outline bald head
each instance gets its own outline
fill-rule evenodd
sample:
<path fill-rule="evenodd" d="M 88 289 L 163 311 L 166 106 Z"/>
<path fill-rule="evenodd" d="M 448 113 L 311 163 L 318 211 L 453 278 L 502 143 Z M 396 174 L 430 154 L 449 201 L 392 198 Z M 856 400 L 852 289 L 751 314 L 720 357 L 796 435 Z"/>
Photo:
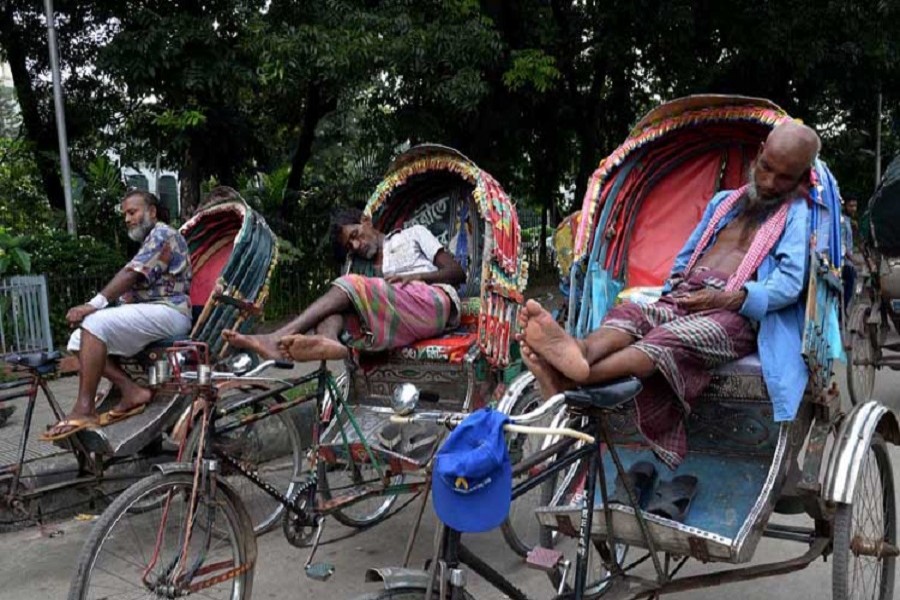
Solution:
<path fill-rule="evenodd" d="M 760 148 L 760 152 L 751 168 L 749 196 L 752 203 L 760 203 L 764 205 L 774 205 L 790 199 L 797 195 L 800 187 L 808 183 L 809 173 L 819 152 L 821 145 L 818 135 L 809 127 L 793 120 L 785 120 L 774 128 Z"/>
<path fill-rule="evenodd" d="M 793 120 L 785 120 L 776 126 L 769 134 L 763 146 L 764 151 L 768 149 L 781 155 L 791 162 L 802 164 L 803 168 L 811 167 L 821 148 L 820 139 L 813 129 L 803 124 Z"/>

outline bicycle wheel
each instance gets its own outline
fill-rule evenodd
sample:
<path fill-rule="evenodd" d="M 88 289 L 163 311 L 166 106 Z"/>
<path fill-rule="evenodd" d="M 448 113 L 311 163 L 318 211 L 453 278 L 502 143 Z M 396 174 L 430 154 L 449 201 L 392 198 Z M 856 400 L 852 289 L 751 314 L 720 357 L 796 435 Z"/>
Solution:
<path fill-rule="evenodd" d="M 252 403 L 233 413 L 216 418 L 215 425 L 216 432 L 212 439 L 213 450 L 228 456 L 248 471 L 290 498 L 296 488 L 302 481 L 303 472 L 307 469 L 306 455 L 309 448 L 303 442 L 295 421 L 290 415 L 290 411 L 281 412 L 227 431 L 220 431 L 238 424 L 246 416 L 261 413 L 276 405 L 288 401 L 280 395 Z M 259 535 L 270 530 L 279 523 L 285 506 L 268 494 L 239 470 L 224 461 L 220 461 L 220 474 L 239 495 L 250 516 L 255 532 Z M 185 457 L 193 457 L 199 440 L 200 427 L 193 427 L 185 451 Z M 217 408 L 225 409 L 246 397 L 246 391 L 221 398 Z"/>
<path fill-rule="evenodd" d="M 352 489 L 364 485 L 380 485 L 378 472 L 370 462 L 340 461 L 330 466 L 320 458 L 317 462 L 317 480 L 318 490 L 323 500 L 328 501 L 347 493 Z M 396 495 L 374 496 L 351 503 L 330 513 L 336 520 L 349 527 L 360 528 L 373 525 L 388 517 L 391 509 L 398 499 Z M 390 485 L 399 485 L 406 479 L 403 474 L 392 477 Z"/>
<path fill-rule="evenodd" d="M 193 482 L 193 473 L 160 473 L 141 480 L 130 487 L 107 508 L 96 523 L 81 552 L 68 596 L 69 600 L 82 600 L 147 597 L 173 597 L 196 593 L 209 598 L 239 600 L 251 598 L 254 565 L 256 557 L 256 543 L 245 508 L 233 503 L 226 491 L 219 489 L 215 499 L 199 493 L 194 513 L 193 530 L 186 553 L 182 557 L 184 534 L 188 520 Z M 131 508 L 138 503 L 157 508 L 134 513 Z"/>
<path fill-rule="evenodd" d="M 396 589 L 384 589 L 377 591 L 364 594 L 355 598 L 354 600 L 421 600 L 425 598 L 426 594 L 426 589 L 422 588 L 398 588 Z M 466 591 L 462 589 L 462 597 L 467 600 L 474 600 L 474 597 Z M 432 597 L 437 597 L 436 594 Z"/>
<path fill-rule="evenodd" d="M 542 534 L 543 528 L 534 516 L 534 510 L 542 504 L 542 488 L 539 486 L 516 499 L 511 505 L 508 517 L 500 527 L 505 540 L 514 552 L 524 557 L 537 545 L 543 545 L 541 541 L 547 537 L 547 533 Z M 519 462 L 541 450 L 545 437 L 523 434 L 514 434 L 508 437 L 509 452 L 513 468 Z M 523 391 L 510 410 L 510 415 L 520 415 L 536 409 L 543 401 L 539 391 L 533 385 Z M 540 427 L 549 427 L 555 415 L 549 414 L 544 420 L 529 424 Z M 514 486 L 529 478 L 529 473 L 523 473 L 512 482 Z"/>
<path fill-rule="evenodd" d="M 852 598 L 879 600 L 889 600 L 893 597 L 896 557 L 891 554 L 890 548 L 897 548 L 896 510 L 893 474 L 886 445 L 879 436 L 872 440 L 858 475 L 857 485 L 851 504 L 839 504 L 835 516 L 833 546 L 833 599 L 838 600 Z"/>
<path fill-rule="evenodd" d="M 541 506 L 575 506 L 580 507 L 585 502 L 585 488 L 588 466 L 586 461 L 578 461 L 567 469 L 547 478 L 541 488 Z M 601 593 L 607 586 L 609 573 L 596 544 L 590 544 L 587 558 L 588 562 L 586 582 L 584 592 L 586 597 Z M 572 565 L 567 577 L 567 584 L 570 588 L 574 585 L 575 573 L 575 560 L 579 539 L 566 537 L 547 528 L 541 528 L 541 545 L 548 548 L 555 548 L 571 559 Z M 622 564 L 628 549 L 625 545 L 616 545 L 615 549 L 617 561 Z M 571 452 L 577 449 L 584 443 L 580 442 L 573 446 Z"/>
<path fill-rule="evenodd" d="M 877 355 L 876 341 L 873 337 L 867 322 L 871 310 L 871 306 L 867 304 L 856 304 L 853 308 L 849 321 L 849 332 L 850 346 L 848 352 L 847 384 L 853 406 L 862 403 L 870 399 L 874 390 L 876 371 L 874 363 Z"/>

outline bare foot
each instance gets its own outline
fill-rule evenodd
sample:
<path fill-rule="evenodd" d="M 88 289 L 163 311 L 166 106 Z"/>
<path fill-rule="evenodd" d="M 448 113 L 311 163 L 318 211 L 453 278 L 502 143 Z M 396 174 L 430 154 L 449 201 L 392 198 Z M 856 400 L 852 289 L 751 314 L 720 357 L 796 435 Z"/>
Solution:
<path fill-rule="evenodd" d="M 264 359 L 277 359 L 282 358 L 277 346 L 278 338 L 274 335 L 246 335 L 233 330 L 223 330 L 222 336 L 228 344 L 236 348 L 249 350 L 254 352 Z"/>
<path fill-rule="evenodd" d="M 349 352 L 346 346 L 331 338 L 321 335 L 303 335 L 299 334 L 282 337 L 278 342 L 278 347 L 281 353 L 298 362 L 322 360 L 339 360 L 349 357 Z"/>
<path fill-rule="evenodd" d="M 570 336 L 540 304 L 533 300 L 529 300 L 522 311 L 527 313 L 526 319 L 527 323 L 523 339 L 533 352 L 541 357 L 562 374 L 578 383 L 585 383 L 590 373 L 590 366 L 584 354 L 583 348 L 574 337 Z"/>
<path fill-rule="evenodd" d="M 531 348 L 524 344 L 521 347 L 523 363 L 534 375 L 540 389 L 542 396 L 545 400 L 558 393 L 575 387 L 575 383 L 568 379 L 551 366 L 542 358 L 533 352 Z"/>
<path fill-rule="evenodd" d="M 153 393 L 150 389 L 139 386 L 135 386 L 135 390 L 128 393 L 127 397 L 124 396 L 110 411 L 120 414 L 126 413 L 136 408 L 150 403 L 153 397 Z"/>

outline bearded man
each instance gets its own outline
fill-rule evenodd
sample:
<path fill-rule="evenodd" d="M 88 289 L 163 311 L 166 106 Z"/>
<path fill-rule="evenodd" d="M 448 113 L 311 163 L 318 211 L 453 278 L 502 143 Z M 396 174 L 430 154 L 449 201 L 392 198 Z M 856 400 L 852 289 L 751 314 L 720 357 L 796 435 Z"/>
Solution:
<path fill-rule="evenodd" d="M 636 400 L 638 426 L 661 459 L 671 465 L 679 464 L 687 450 L 683 417 L 711 379 L 711 369 L 758 351 L 767 388 L 774 406 L 776 420 L 792 419 L 806 386 L 807 373 L 800 351 L 802 315 L 800 297 L 806 283 L 810 212 L 806 197 L 811 169 L 821 145 L 813 129 L 790 120 L 774 127 L 751 166 L 749 183 L 738 190 L 720 192 L 712 198 L 700 222 L 676 258 L 660 300 L 650 306 L 627 302 L 610 309 L 599 329 L 580 341 L 567 334 L 539 304 L 530 300 L 520 315 L 524 358 L 546 396 L 579 385 L 598 384 L 629 376 L 646 380 L 655 375 Z"/>
<path fill-rule="evenodd" d="M 53 426 L 42 438 L 48 441 L 57 441 L 84 429 L 111 423 L 141 412 L 152 399 L 152 391 L 135 383 L 109 356 L 132 357 L 154 341 L 187 335 L 191 329 L 190 283 L 192 275 L 187 244 L 180 232 L 158 219 L 162 209 L 156 196 L 144 191 L 130 191 L 122 199 L 121 207 L 130 240 L 142 243 L 139 251 L 96 296 L 86 303 L 69 309 L 66 317 L 71 327 L 78 327 L 71 336 L 67 348 L 78 356 L 80 371 L 78 398 L 67 418 Z M 111 381 L 121 392 L 122 400 L 100 419 L 94 403 L 101 375 Z M 110 306 L 117 298 L 118 306 Z"/>

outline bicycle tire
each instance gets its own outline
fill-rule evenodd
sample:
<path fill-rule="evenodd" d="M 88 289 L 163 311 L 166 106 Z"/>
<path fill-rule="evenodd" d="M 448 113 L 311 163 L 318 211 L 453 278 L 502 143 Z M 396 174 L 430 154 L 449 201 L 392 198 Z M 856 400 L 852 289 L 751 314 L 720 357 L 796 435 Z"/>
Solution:
<path fill-rule="evenodd" d="M 336 509 L 329 513 L 339 522 L 346 526 L 354 528 L 362 528 L 374 525 L 384 520 L 391 515 L 391 510 L 398 499 L 397 495 L 389 496 L 374 496 L 375 501 L 381 497 L 382 503 L 373 510 L 361 513 L 354 511 L 352 507 L 368 506 L 367 500 L 352 503 L 343 508 Z M 334 480 L 338 471 L 328 469 L 328 464 L 320 458 L 317 462 L 317 481 L 318 491 L 324 501 L 328 501 L 334 498 L 333 491 L 345 487 L 339 485 L 333 486 L 329 481 L 329 476 Z M 405 475 L 397 475 L 391 478 L 392 485 L 401 483 Z"/>
<path fill-rule="evenodd" d="M 261 479 L 272 485 L 287 498 L 291 498 L 296 488 L 302 482 L 308 448 L 303 443 L 301 434 L 290 411 L 277 413 L 224 434 L 216 432 L 212 442 L 214 448 L 245 466 L 249 464 Z M 220 476 L 224 476 L 238 494 L 251 517 L 255 534 L 260 535 L 269 531 L 279 525 L 285 506 L 267 494 L 243 474 L 224 464 Z M 248 406 L 248 410 L 255 412 L 287 401 L 283 396 L 277 395 L 257 402 Z M 185 457 L 193 457 L 199 437 L 200 428 L 194 425 L 185 448 Z M 229 402 L 241 401 L 240 396 L 220 399 L 218 407 L 227 408 Z M 267 477 L 258 471 L 265 470 L 271 472 L 276 469 L 282 472 L 276 483 L 271 475 Z M 216 425 L 220 426 L 227 417 L 216 417 Z M 240 445 L 235 442 L 235 433 L 240 433 Z M 264 463 L 262 457 L 273 459 Z M 280 429 L 277 434 L 271 430 Z M 285 451 L 279 452 L 282 447 Z"/>
<path fill-rule="evenodd" d="M 161 552 L 160 544 L 166 541 L 165 533 L 146 510 L 136 513 L 129 512 L 129 507 L 148 494 L 165 494 L 176 500 L 179 490 L 191 491 L 195 474 L 189 472 L 158 473 L 137 482 L 124 491 L 100 516 L 81 550 L 68 596 L 68 600 L 90 600 L 95 597 L 90 593 L 95 569 L 113 574 L 118 587 L 129 581 L 123 566 L 130 566 L 142 574 L 135 577 L 135 590 L 147 594 L 148 590 L 142 578 L 147 556 L 151 556 L 155 564 L 163 564 L 171 554 Z M 249 518 L 244 507 L 232 500 L 232 493 L 222 489 L 213 501 L 202 499 L 196 506 L 214 507 L 217 512 L 221 509 L 224 519 L 213 521 L 217 532 L 224 532 L 223 539 L 228 539 L 233 555 L 231 564 L 247 565 L 246 570 L 227 581 L 233 581 L 230 600 L 247 600 L 251 599 L 256 551 L 256 539 L 252 532 Z M 128 540 L 121 546 L 132 548 L 142 556 L 134 561 L 120 561 L 112 571 L 97 567 L 97 561 L 106 553 L 114 554 L 115 546 L 108 548 L 107 544 L 115 544 L 120 534 Z M 134 545 L 140 529 L 146 530 L 149 535 L 152 552 L 144 553 Z M 218 553 L 210 552 L 209 543 L 201 555 L 205 560 L 220 561 Z M 147 521 L 142 525 L 125 520 L 130 514 Z M 102 588 L 100 598 L 108 595 L 110 586 L 100 583 L 96 586 Z M 181 551 L 181 544 L 173 538 L 177 552 Z M 206 521 L 201 518 L 194 522 L 202 523 Z M 157 534 L 162 531 L 162 535 L 154 536 L 154 528 Z M 194 538 L 202 543 L 203 537 Z"/>
<path fill-rule="evenodd" d="M 525 558 L 536 545 L 545 546 L 544 541 L 548 538 L 549 530 L 538 523 L 534 515 L 534 507 L 544 506 L 542 486 L 540 486 L 515 499 L 510 508 L 510 514 L 501 526 L 501 532 L 508 546 L 517 554 Z M 536 442 L 539 444 L 545 438 L 523 434 L 516 434 L 509 437 L 510 455 L 513 460 L 513 466 L 531 454 L 540 450 L 540 445 L 532 449 L 529 444 Z M 510 415 L 518 415 L 526 413 L 540 405 L 543 400 L 539 391 L 533 384 L 519 396 L 510 410 Z M 548 426 L 555 415 L 550 414 L 546 423 L 534 423 L 535 426 Z M 513 481 L 513 486 L 528 478 L 528 473 Z"/>

